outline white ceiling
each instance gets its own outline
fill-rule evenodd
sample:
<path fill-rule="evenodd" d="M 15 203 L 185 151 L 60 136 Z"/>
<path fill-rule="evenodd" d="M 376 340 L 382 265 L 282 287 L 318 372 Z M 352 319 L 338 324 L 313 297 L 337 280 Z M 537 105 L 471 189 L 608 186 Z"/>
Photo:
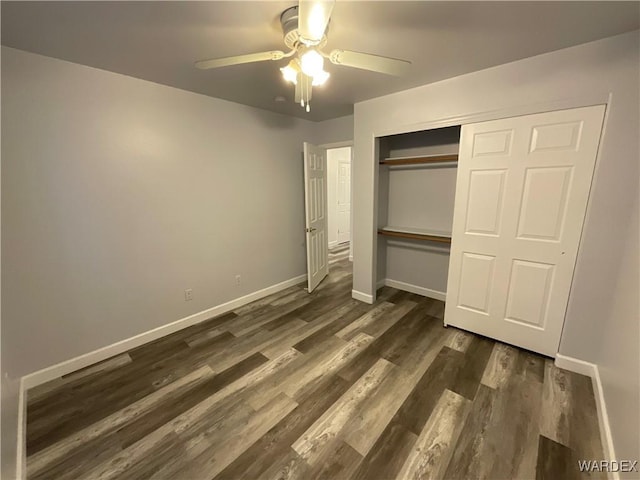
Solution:
<path fill-rule="evenodd" d="M 293 102 L 293 87 L 284 83 L 278 69 L 285 61 L 240 65 L 205 71 L 192 67 L 196 60 L 284 48 L 278 15 L 296 1 L 273 1 L 247 2 L 238 0 L 225 2 L 1 2 L 1 34 L 4 45 L 282 113 L 318 121 L 350 114 L 356 102 L 539 54 L 640 28 L 640 2 L 411 2 L 337 1 L 333 13 L 326 50 L 340 48 L 407 59 L 413 62 L 410 74 L 403 78 L 389 77 L 381 74 L 331 65 L 326 66 L 332 76 L 323 88 L 315 88 L 311 112 L 307 113 Z M 282 104 L 273 100 L 280 94 L 288 100 Z"/>

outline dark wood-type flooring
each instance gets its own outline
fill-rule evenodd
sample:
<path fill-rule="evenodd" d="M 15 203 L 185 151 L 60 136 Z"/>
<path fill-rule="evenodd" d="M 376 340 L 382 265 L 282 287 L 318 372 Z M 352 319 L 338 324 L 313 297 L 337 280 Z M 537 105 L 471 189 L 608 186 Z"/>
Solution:
<path fill-rule="evenodd" d="M 333 263 L 330 276 L 310 295 L 299 285 L 28 391 L 27 468 L 29 480 L 44 479 L 295 479 L 570 479 L 579 477 L 577 459 L 603 459 L 591 379 L 556 368 L 551 359 L 442 325 L 444 303 L 385 287 L 373 306 L 352 300 L 350 263 L 343 259 Z"/>

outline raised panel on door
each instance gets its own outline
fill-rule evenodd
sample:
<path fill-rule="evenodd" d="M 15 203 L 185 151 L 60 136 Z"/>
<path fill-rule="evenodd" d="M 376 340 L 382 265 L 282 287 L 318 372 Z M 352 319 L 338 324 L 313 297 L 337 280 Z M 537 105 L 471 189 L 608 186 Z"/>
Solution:
<path fill-rule="evenodd" d="M 510 321 L 517 322 L 532 328 L 544 329 L 546 321 L 550 295 L 555 267 L 554 265 L 518 260 L 513 260 L 510 277 L 505 318 Z"/>
<path fill-rule="evenodd" d="M 462 130 L 445 317 L 445 323 L 551 356 L 557 353 L 593 174 L 604 114 L 604 106 L 596 106 L 512 118 L 463 126 Z"/>
<path fill-rule="evenodd" d="M 506 181 L 506 169 L 500 169 L 498 170 L 471 170 L 470 175 L 468 193 L 465 227 L 465 233 L 470 234 L 498 236 L 500 228 L 500 220 L 502 215 L 504 188 Z"/>
<path fill-rule="evenodd" d="M 552 241 L 559 241 L 564 223 L 566 209 L 572 176 L 573 167 L 569 166 L 561 167 L 539 167 L 527 168 L 524 175 L 524 183 L 518 223 L 517 238 Z"/>
<path fill-rule="evenodd" d="M 489 306 L 495 261 L 495 256 L 483 255 L 474 253 L 464 252 L 462 258 L 460 277 L 460 285 L 458 290 L 457 305 L 460 308 L 473 311 L 480 314 L 489 315 Z"/>

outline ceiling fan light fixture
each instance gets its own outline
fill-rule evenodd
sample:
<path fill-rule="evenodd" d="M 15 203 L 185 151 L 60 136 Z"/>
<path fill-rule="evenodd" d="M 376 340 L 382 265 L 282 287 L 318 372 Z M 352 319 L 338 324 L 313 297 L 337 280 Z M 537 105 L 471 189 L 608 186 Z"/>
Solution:
<path fill-rule="evenodd" d="M 312 86 L 319 86 L 323 85 L 327 81 L 330 76 L 330 75 L 327 71 L 321 70 L 317 75 L 313 76 Z"/>
<path fill-rule="evenodd" d="M 303 73 L 311 77 L 315 77 L 320 74 L 323 70 L 324 63 L 324 59 L 321 54 L 314 49 L 309 49 L 301 55 L 300 59 L 300 63 L 301 67 Z"/>
<path fill-rule="evenodd" d="M 298 65 L 298 61 L 295 59 L 290 61 L 288 65 L 280 69 L 281 72 L 285 81 L 292 83 L 295 85 L 297 82 L 298 75 L 300 71 L 300 69 Z"/>

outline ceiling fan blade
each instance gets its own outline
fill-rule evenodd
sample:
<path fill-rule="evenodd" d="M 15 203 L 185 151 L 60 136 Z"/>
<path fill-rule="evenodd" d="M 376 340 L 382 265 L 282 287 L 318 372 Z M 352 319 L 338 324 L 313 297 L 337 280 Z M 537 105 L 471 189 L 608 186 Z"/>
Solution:
<path fill-rule="evenodd" d="M 320 43 L 325 33 L 334 6 L 335 0 L 300 0 L 298 11 L 298 31 L 302 42 L 308 45 L 316 45 Z"/>
<path fill-rule="evenodd" d="M 280 60 L 286 55 L 281 51 L 271 51 L 267 52 L 264 52 L 228 57 L 205 60 L 194 62 L 197 69 L 208 69 L 221 67 L 240 64 L 264 61 L 269 60 Z"/>
<path fill-rule="evenodd" d="M 336 65 L 340 65 L 378 72 L 390 75 L 401 76 L 407 72 L 411 62 L 403 60 L 375 55 L 345 50 L 332 50 L 329 56 L 329 60 Z"/>

